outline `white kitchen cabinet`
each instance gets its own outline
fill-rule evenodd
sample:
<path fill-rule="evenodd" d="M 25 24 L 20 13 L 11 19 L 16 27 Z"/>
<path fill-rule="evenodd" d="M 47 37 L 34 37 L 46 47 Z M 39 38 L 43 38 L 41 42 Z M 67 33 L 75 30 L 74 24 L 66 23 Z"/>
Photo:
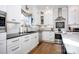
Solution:
<path fill-rule="evenodd" d="M 50 9 L 49 11 L 49 9 L 45 11 L 44 14 L 44 25 L 53 25 L 54 23 L 53 14 L 53 10 Z"/>
<path fill-rule="evenodd" d="M 40 25 L 40 21 L 41 23 L 40 18 L 40 13 L 36 7 L 34 9 L 33 7 L 32 13 L 33 21 L 32 25 Z"/>
<path fill-rule="evenodd" d="M 10 54 L 24 54 L 28 53 L 37 46 L 39 42 L 38 33 L 33 33 L 31 34 L 22 36 L 14 38 L 8 39 L 7 42 L 7 53 Z"/>
<path fill-rule="evenodd" d="M 69 10 L 68 13 L 69 13 L 68 16 L 68 24 L 72 25 L 79 24 L 79 13 L 78 15 L 79 11 L 79 6 L 69 6 L 68 9 Z"/>
<path fill-rule="evenodd" d="M 55 20 L 58 16 L 58 8 L 54 8 L 53 11 L 53 19 Z"/>
<path fill-rule="evenodd" d="M 31 34 L 31 36 L 30 47 L 31 49 L 30 50 L 34 49 L 39 43 L 39 40 L 38 33 L 35 33 Z"/>
<path fill-rule="evenodd" d="M 28 53 L 37 46 L 39 42 L 38 37 L 38 33 L 35 33 L 31 34 L 20 37 L 20 41 L 21 45 L 20 43 L 21 49 L 21 53 L 24 54 Z"/>
<path fill-rule="evenodd" d="M 10 54 L 18 54 L 22 52 L 20 52 L 21 48 L 19 38 L 19 37 L 15 38 L 9 39 L 7 41 L 7 53 Z"/>
<path fill-rule="evenodd" d="M 8 5 L 0 5 L 0 10 L 6 12 L 6 6 Z"/>
<path fill-rule="evenodd" d="M 6 33 L 0 33 L 0 54 L 6 54 Z"/>
<path fill-rule="evenodd" d="M 21 53 L 25 54 L 26 53 L 30 52 L 29 48 L 30 49 L 29 47 L 31 43 L 30 42 L 30 35 L 26 35 L 21 37 L 20 36 L 20 41 L 21 49 Z"/>
<path fill-rule="evenodd" d="M 54 40 L 54 32 L 50 31 L 43 31 L 42 34 L 42 40 L 48 42 L 52 42 L 53 44 Z"/>
<path fill-rule="evenodd" d="M 0 40 L 0 54 L 6 54 L 6 40 Z"/>
<path fill-rule="evenodd" d="M 10 5 L 6 7 L 7 11 L 7 21 L 18 21 L 16 22 L 20 21 L 21 15 L 21 6 L 19 5 Z"/>

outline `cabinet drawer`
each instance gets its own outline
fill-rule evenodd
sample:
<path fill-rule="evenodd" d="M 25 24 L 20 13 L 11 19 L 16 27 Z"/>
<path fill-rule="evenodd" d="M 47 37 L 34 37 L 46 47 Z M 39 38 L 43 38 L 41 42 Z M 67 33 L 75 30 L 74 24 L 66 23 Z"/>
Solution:
<path fill-rule="evenodd" d="M 20 44 L 19 43 L 19 38 L 15 38 L 7 40 L 7 46 L 12 46 Z"/>
<path fill-rule="evenodd" d="M 21 49 L 19 45 L 14 46 L 8 47 L 7 48 L 7 53 L 10 53 L 12 54 L 15 53 L 13 54 L 20 53 L 20 49 Z"/>
<path fill-rule="evenodd" d="M 6 33 L 0 33 L 0 40 L 6 40 Z"/>
<path fill-rule="evenodd" d="M 2 54 L 6 53 L 6 40 L 2 40 L 4 41 L 0 41 L 0 54 Z"/>

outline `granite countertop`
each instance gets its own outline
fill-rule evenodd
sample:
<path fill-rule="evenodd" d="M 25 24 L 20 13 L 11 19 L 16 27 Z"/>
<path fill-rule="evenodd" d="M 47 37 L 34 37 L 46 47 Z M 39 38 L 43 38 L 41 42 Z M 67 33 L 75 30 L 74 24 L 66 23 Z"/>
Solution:
<path fill-rule="evenodd" d="M 7 34 L 7 39 L 15 38 L 18 37 L 26 35 L 29 35 L 37 32 L 39 31 L 30 31 L 32 32 L 20 33 L 19 35 L 19 33 Z"/>
<path fill-rule="evenodd" d="M 78 47 L 79 47 L 79 32 L 68 32 L 63 34 L 62 35 L 62 39 L 64 44 L 67 44 L 72 45 Z"/>
<path fill-rule="evenodd" d="M 50 31 L 52 30 L 42 30 L 40 31 L 32 31 L 24 33 L 19 33 L 21 34 L 17 33 L 7 34 L 7 39 L 15 38 L 18 37 L 31 34 L 38 32 L 49 31 Z M 53 32 L 54 31 L 52 31 L 52 32 Z"/>

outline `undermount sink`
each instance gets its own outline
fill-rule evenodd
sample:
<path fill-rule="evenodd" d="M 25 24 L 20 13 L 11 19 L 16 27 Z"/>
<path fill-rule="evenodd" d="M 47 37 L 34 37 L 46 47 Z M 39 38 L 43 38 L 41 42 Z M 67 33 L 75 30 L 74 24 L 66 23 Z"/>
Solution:
<path fill-rule="evenodd" d="M 29 31 L 31 32 L 26 32 L 29 33 L 35 33 L 37 31 Z"/>

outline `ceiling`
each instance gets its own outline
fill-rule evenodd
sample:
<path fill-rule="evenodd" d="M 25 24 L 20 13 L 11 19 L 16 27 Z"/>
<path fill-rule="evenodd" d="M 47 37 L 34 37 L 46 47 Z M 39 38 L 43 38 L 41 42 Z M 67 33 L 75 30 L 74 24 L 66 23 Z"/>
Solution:
<path fill-rule="evenodd" d="M 27 5 L 31 8 L 35 7 L 39 10 L 44 10 L 48 8 L 48 9 L 59 8 L 67 7 L 67 5 Z"/>
<path fill-rule="evenodd" d="M 48 9 L 57 8 L 62 8 L 67 6 L 61 5 L 40 5 L 36 7 L 39 9 L 43 9 L 50 8 Z"/>

